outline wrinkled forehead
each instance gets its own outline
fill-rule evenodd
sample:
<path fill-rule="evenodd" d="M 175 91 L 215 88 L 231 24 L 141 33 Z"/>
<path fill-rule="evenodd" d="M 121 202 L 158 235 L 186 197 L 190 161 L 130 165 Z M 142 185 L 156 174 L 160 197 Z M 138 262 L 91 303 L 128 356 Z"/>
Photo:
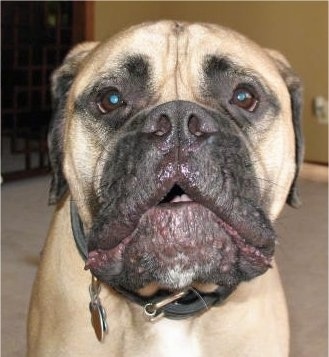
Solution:
<path fill-rule="evenodd" d="M 148 66 L 159 82 L 169 76 L 177 75 L 179 66 L 179 75 L 186 75 L 191 78 L 196 77 L 202 72 L 202 68 L 209 57 L 224 58 L 238 66 L 257 72 L 269 83 L 281 85 L 279 76 L 276 67 L 266 53 L 255 43 L 238 33 L 223 27 L 207 24 L 195 24 L 179 23 L 171 21 L 163 21 L 156 23 L 144 24 L 133 27 L 116 35 L 96 48 L 83 67 L 77 79 L 79 84 L 76 88 L 76 95 L 80 95 L 84 88 L 91 85 L 100 77 L 110 76 L 133 67 L 138 71 L 138 67 Z"/>

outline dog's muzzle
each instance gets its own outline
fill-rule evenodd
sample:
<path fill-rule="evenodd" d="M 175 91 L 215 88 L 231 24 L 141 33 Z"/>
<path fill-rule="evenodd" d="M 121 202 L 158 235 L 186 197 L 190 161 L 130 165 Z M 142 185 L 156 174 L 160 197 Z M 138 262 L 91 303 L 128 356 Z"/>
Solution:
<path fill-rule="evenodd" d="M 159 287 L 168 291 L 179 291 L 192 287 L 194 283 L 213 283 L 232 291 L 240 281 L 247 280 L 265 272 L 269 268 L 274 249 L 275 235 L 270 222 L 266 215 L 266 208 L 259 192 L 256 176 L 252 168 L 249 151 L 241 131 L 228 115 L 208 110 L 194 103 L 182 101 L 173 101 L 139 113 L 125 123 L 123 133 L 113 149 L 106 151 L 99 161 L 102 165 L 102 176 L 99 186 L 95 188 L 98 192 L 98 208 L 87 241 L 86 267 L 102 281 L 118 289 L 133 292 L 155 282 Z"/>

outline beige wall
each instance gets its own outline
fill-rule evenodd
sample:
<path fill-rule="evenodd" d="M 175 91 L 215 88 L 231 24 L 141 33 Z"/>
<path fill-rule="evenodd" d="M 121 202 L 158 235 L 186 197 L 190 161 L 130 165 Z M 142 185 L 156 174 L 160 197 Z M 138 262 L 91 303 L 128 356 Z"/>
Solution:
<path fill-rule="evenodd" d="M 305 89 L 304 122 L 304 131 L 306 142 L 306 161 L 328 163 L 328 125 L 318 124 L 312 112 L 312 98 L 318 94 L 327 98 L 328 80 L 328 34 L 327 30 L 328 16 L 328 7 L 327 2 L 299 2 L 294 1 L 270 2 L 213 2 L 191 1 L 128 2 L 96 1 L 95 6 L 95 39 L 102 40 L 125 27 L 144 21 L 160 19 L 168 19 L 212 22 L 231 27 L 245 34 L 263 46 L 274 48 L 284 53 L 303 80 Z"/>

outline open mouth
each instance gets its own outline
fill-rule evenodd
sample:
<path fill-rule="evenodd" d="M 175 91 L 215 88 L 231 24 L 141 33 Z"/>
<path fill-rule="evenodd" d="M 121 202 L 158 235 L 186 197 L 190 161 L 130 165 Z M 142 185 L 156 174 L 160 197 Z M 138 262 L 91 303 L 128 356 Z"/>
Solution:
<path fill-rule="evenodd" d="M 193 202 L 193 201 L 178 184 L 175 184 L 172 188 L 167 194 L 159 203 L 161 206 L 161 204 L 172 203 L 191 202 Z"/>

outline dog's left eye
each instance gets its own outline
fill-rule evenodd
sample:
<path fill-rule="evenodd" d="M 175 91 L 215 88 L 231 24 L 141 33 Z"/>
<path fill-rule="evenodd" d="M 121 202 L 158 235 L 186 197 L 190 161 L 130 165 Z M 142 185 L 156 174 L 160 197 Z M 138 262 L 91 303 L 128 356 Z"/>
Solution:
<path fill-rule="evenodd" d="M 124 104 L 124 102 L 121 94 L 118 90 L 114 89 L 111 89 L 101 96 L 97 104 L 101 112 L 105 114 L 106 113 L 110 112 L 118 108 Z"/>
<path fill-rule="evenodd" d="M 244 88 L 236 88 L 233 93 L 230 103 L 250 112 L 254 112 L 256 110 L 258 103 L 259 102 L 257 98 L 251 90 Z"/>

